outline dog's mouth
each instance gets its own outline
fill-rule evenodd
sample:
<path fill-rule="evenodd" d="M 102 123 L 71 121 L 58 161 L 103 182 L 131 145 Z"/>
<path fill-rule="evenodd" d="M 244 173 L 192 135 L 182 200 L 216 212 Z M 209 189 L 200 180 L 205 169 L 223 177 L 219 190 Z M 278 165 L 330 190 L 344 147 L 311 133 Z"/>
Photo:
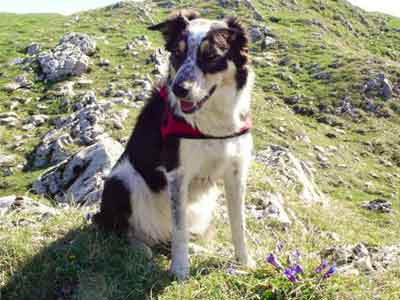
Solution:
<path fill-rule="evenodd" d="M 180 102 L 180 106 L 182 111 L 187 114 L 193 113 L 201 108 L 204 104 L 211 96 L 214 93 L 216 89 L 217 85 L 214 85 L 210 90 L 206 96 L 199 101 L 197 102 L 188 101 L 183 98 L 179 100 Z"/>

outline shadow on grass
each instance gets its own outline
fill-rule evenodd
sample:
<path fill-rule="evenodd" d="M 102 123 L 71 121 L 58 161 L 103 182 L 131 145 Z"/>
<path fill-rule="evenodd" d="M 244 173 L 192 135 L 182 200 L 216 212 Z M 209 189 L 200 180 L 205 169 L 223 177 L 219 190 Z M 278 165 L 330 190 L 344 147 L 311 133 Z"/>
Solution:
<path fill-rule="evenodd" d="M 108 235 L 99 232 L 92 226 L 87 226 L 80 229 L 72 230 L 68 232 L 60 239 L 43 248 L 32 258 L 15 269 L 11 278 L 1 289 L 0 300 L 21 300 L 25 299 L 46 300 L 89 299 L 93 300 L 110 299 L 146 299 L 157 296 L 171 281 L 167 272 L 168 260 L 164 255 L 156 252 L 153 258 L 149 260 L 144 255 L 131 248 L 127 241 L 112 235 Z"/>

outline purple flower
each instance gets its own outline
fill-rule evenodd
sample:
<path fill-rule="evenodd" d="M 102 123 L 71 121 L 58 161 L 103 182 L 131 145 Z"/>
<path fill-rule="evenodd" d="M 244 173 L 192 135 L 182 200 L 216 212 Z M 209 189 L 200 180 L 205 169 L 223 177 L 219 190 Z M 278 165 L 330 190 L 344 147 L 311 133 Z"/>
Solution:
<path fill-rule="evenodd" d="M 268 263 L 269 263 L 273 266 L 274 266 L 275 269 L 279 270 L 283 268 L 276 258 L 274 254 L 272 254 L 272 253 L 268 255 L 266 259 Z"/>
<path fill-rule="evenodd" d="M 336 266 L 334 265 L 332 265 L 329 269 L 322 277 L 322 279 L 326 279 L 329 278 L 335 274 L 336 274 L 337 270 L 336 271 Z"/>
<path fill-rule="evenodd" d="M 298 264 L 295 264 L 293 268 L 292 266 L 292 269 L 296 274 L 299 273 L 304 276 L 304 271 L 302 267 Z"/>
<path fill-rule="evenodd" d="M 326 260 L 324 259 L 323 258 L 320 264 L 313 272 L 314 273 L 319 273 L 323 271 L 327 266 L 328 265 Z"/>
<path fill-rule="evenodd" d="M 292 269 L 290 268 L 286 268 L 284 272 L 284 273 L 289 280 L 290 281 L 293 283 L 294 283 L 298 280 L 296 278 L 296 272 Z"/>

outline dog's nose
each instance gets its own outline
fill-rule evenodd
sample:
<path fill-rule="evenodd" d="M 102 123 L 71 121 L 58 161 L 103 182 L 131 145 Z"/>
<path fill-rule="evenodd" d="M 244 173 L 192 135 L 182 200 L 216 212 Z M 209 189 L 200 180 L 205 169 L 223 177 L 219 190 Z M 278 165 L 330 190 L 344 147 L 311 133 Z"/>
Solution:
<path fill-rule="evenodd" d="M 178 97 L 183 98 L 187 96 L 188 94 L 188 89 L 183 86 L 183 83 L 177 83 L 175 84 L 174 84 L 172 89 L 174 94 Z"/>

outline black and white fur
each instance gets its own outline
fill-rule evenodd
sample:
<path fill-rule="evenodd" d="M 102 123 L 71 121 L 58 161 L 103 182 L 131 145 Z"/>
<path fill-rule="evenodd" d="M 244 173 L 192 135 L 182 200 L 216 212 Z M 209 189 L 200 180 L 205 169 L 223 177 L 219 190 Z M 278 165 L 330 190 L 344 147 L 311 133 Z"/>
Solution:
<path fill-rule="evenodd" d="M 132 240 L 149 246 L 170 241 L 172 258 L 171 271 L 178 279 L 185 279 L 189 273 L 188 240 L 190 234 L 203 234 L 210 224 L 218 192 L 216 180 L 222 178 L 224 182 L 233 242 L 237 260 L 244 265 L 253 266 L 253 262 L 246 251 L 244 203 L 246 184 L 252 149 L 252 138 L 249 132 L 235 137 L 215 139 L 191 139 L 171 137 L 164 142 L 161 137 L 160 126 L 165 103 L 156 89 L 139 116 L 135 127 L 124 152 L 105 183 L 100 212 L 95 216 L 94 221 L 103 228 L 127 234 Z M 253 74 L 248 66 L 247 49 L 247 37 L 244 29 L 236 19 L 217 21 L 202 19 L 195 12 L 180 11 L 164 22 L 150 27 L 151 30 L 158 30 L 162 32 L 166 42 L 166 49 L 171 52 L 169 76 L 166 80 L 169 101 L 174 114 L 182 118 L 206 135 L 217 137 L 231 136 L 240 131 L 249 115 Z"/>

